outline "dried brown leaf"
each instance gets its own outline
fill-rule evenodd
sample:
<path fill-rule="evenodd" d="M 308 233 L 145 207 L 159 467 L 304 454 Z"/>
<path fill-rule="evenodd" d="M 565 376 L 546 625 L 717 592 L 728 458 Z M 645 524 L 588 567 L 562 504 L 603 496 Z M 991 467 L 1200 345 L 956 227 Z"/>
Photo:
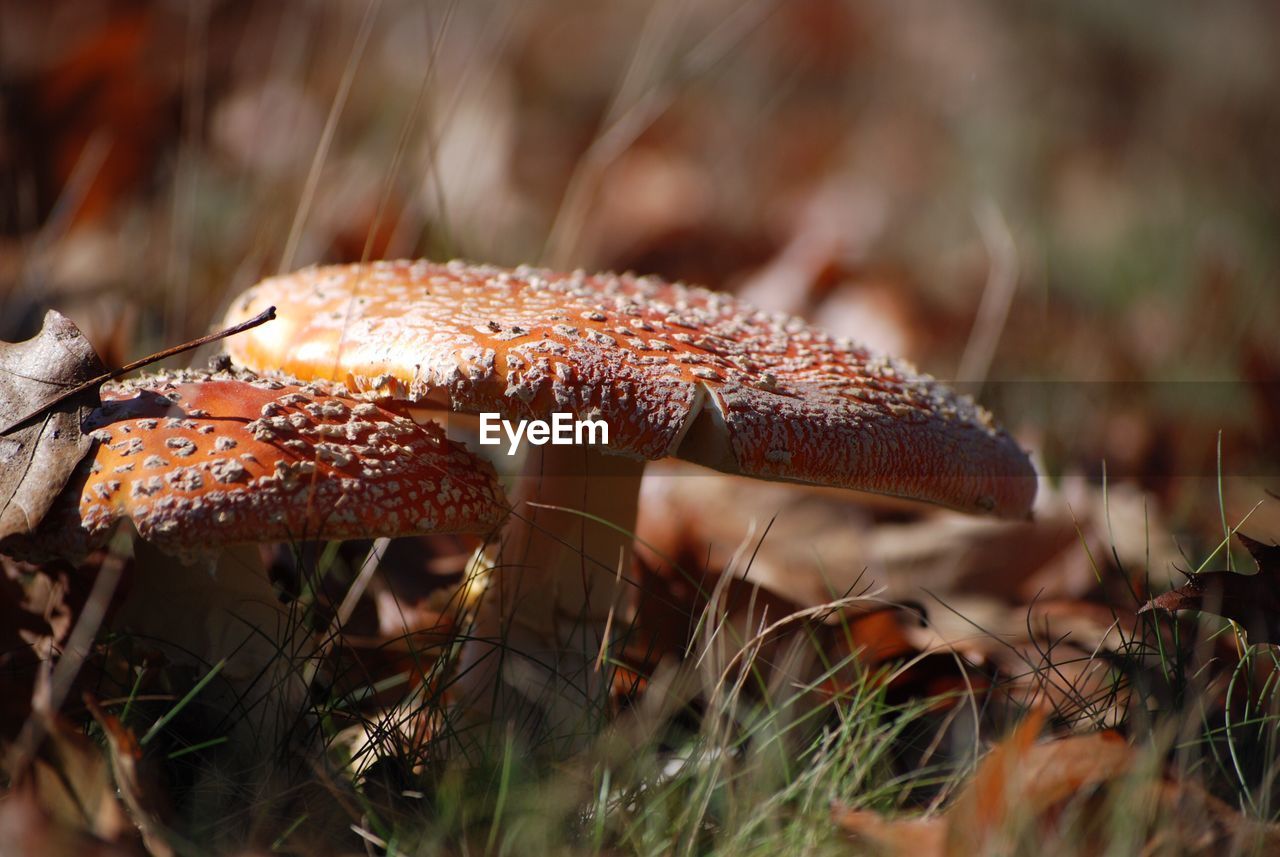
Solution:
<path fill-rule="evenodd" d="M 1140 609 L 1139 613 L 1159 609 L 1173 612 L 1192 610 L 1211 613 L 1237 622 L 1244 628 L 1253 643 L 1280 643 L 1280 546 L 1268 545 L 1238 533 L 1237 537 L 1253 558 L 1257 567 L 1257 574 L 1247 575 L 1226 571 L 1201 572 L 1190 576 L 1185 584 L 1151 599 Z"/>
<path fill-rule="evenodd" d="M 1033 745 L 1044 718 L 1032 715 L 984 759 L 970 784 L 948 811 L 948 854 L 1005 853 L 1008 849 L 1004 838 L 1015 836 L 1021 825 L 1050 825 L 1058 809 L 1089 790 L 1123 776 L 1134 764 L 1134 751 L 1122 738 L 1111 732 L 1065 738 Z"/>
<path fill-rule="evenodd" d="M 866 810 L 856 810 L 837 807 L 833 812 L 833 818 L 838 827 L 853 838 L 857 843 L 872 854 L 899 855 L 906 857 L 940 857 L 945 854 L 947 829 L 946 818 L 940 817 L 905 819 L 890 819 L 875 812 Z"/>
<path fill-rule="evenodd" d="M 0 738 L 15 736 L 30 713 L 32 684 L 34 679 L 34 653 L 24 637 L 41 631 L 39 618 L 22 608 L 23 589 L 17 580 L 10 576 L 10 564 L 5 557 L 0 557 L 5 574 L 0 575 Z"/>
<path fill-rule="evenodd" d="M 42 330 L 35 338 L 19 343 L 0 343 L 0 424 L 6 427 L 0 438 L 0 538 L 33 533 L 94 441 L 81 430 L 81 422 L 99 402 L 96 389 L 89 389 L 71 399 L 50 405 L 63 393 L 107 372 L 88 342 L 70 320 L 51 310 L 45 317 Z"/>
<path fill-rule="evenodd" d="M 257 316 L 227 328 L 153 354 L 108 372 L 80 330 L 68 319 L 53 311 L 47 312 L 40 335 L 22 343 L 0 343 L 0 547 L 9 536 L 22 537 L 33 533 L 94 441 L 80 428 L 92 409 L 101 405 L 98 393 L 101 385 L 142 367 L 257 326 L 275 318 L 275 307 L 269 307 Z"/>
<path fill-rule="evenodd" d="M 34 855 L 76 855 L 80 857 L 133 857 L 142 853 L 137 848 L 103 841 L 76 828 L 61 824 L 41 805 L 37 796 L 25 788 L 5 795 L 0 804 L 0 857 L 30 857 Z"/>
<path fill-rule="evenodd" d="M 1106 834 L 1105 819 L 1096 815 L 1108 811 L 1106 802 L 1089 802 L 1089 795 L 1123 781 L 1133 790 L 1110 793 L 1125 800 L 1124 808 L 1143 832 L 1144 853 L 1199 853 L 1214 849 L 1232 853 L 1273 853 L 1280 844 L 1280 826 L 1247 818 L 1191 781 L 1179 781 L 1155 776 L 1138 782 L 1128 779 L 1139 766 L 1138 752 L 1114 731 L 1033 743 L 1044 719 L 1033 715 L 991 751 L 951 806 L 943 814 L 930 817 L 898 819 L 863 810 L 835 809 L 832 819 L 863 848 L 877 854 L 916 857 L 966 857 L 973 855 L 1026 853 L 1027 844 L 1063 832 L 1064 812 L 1073 806 L 1084 815 L 1071 815 L 1070 835 L 1080 837 L 1081 853 L 1103 853 L 1107 842 L 1090 837 Z"/>
<path fill-rule="evenodd" d="M 126 842 L 133 836 L 132 827 L 117 798 L 107 760 L 102 750 L 65 720 L 57 716 L 43 715 L 45 736 L 36 755 L 28 761 L 11 756 L 6 762 L 10 779 L 17 784 L 18 790 L 31 794 L 56 826 L 82 831 L 109 842 Z"/>
<path fill-rule="evenodd" d="M 0 556 L 0 740 L 15 737 L 31 713 L 33 692 L 41 662 L 51 658 L 57 645 L 66 638 L 71 626 L 73 609 L 67 602 L 67 583 L 65 575 L 45 572 L 35 566 Z"/>
<path fill-rule="evenodd" d="M 838 811 L 834 815 L 838 825 L 876 853 L 899 855 L 961 855 L 1011 853 L 1020 831 L 1025 831 L 1028 825 L 1049 829 L 1061 807 L 1092 789 L 1120 778 L 1134 766 L 1135 752 L 1121 737 L 1111 732 L 1065 738 L 1042 743 L 1034 743 L 1045 721 L 1042 715 L 1032 714 L 988 754 L 962 792 L 941 817 L 893 820 L 870 812 Z"/>

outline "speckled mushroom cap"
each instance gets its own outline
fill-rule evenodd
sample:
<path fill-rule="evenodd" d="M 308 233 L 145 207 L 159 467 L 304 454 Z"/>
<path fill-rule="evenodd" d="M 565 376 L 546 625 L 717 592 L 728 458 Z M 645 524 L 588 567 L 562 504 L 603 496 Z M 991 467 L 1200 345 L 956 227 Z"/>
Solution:
<path fill-rule="evenodd" d="M 389 407 L 353 399 L 329 383 L 303 385 L 238 373 L 184 372 L 144 377 L 102 389 L 102 406 L 93 412 L 84 428 L 98 441 L 78 477 L 67 487 L 61 517 L 36 535 L 58 540 L 63 554 L 98 543 L 122 517 L 132 519 L 140 535 L 170 553 L 187 556 L 238 543 L 299 539 L 339 539 L 449 532 L 484 532 L 498 525 L 506 504 L 491 467 L 452 441 L 434 424 L 420 425 Z"/>
<path fill-rule="evenodd" d="M 651 459 L 676 455 L 723 471 L 901 495 L 975 512 L 1024 517 L 1034 498 L 1037 480 L 1026 455 L 983 409 L 901 361 L 823 333 L 794 318 L 760 312 L 725 294 L 629 275 L 560 274 L 527 268 L 511 270 L 465 264 L 398 261 L 308 269 L 260 282 L 233 303 L 226 322 L 235 323 L 274 303 L 280 318 L 228 342 L 231 358 L 250 368 L 339 381 L 354 390 L 473 412 L 498 412 L 509 418 L 543 418 L 556 411 L 608 422 L 611 451 Z"/>

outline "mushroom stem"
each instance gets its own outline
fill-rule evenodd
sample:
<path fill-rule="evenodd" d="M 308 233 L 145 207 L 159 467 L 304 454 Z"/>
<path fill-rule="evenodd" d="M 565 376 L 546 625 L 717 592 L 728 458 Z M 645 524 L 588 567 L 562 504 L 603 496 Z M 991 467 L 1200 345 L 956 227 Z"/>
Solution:
<path fill-rule="evenodd" d="M 545 446 L 532 454 L 513 493 L 520 500 L 499 544 L 484 558 L 492 577 L 478 612 L 473 638 L 463 648 L 457 689 L 467 717 L 498 724 L 515 721 L 529 737 L 574 746 L 595 731 L 603 715 L 612 671 L 608 662 L 628 624 L 623 613 L 644 461 L 605 454 L 591 446 Z"/>
<path fill-rule="evenodd" d="M 313 645 L 312 637 L 301 627 L 291 627 L 289 611 L 281 605 L 265 571 L 256 546 L 229 546 L 212 558 L 188 563 L 163 552 L 143 539 L 135 539 L 135 572 L 130 591 L 113 620 L 114 628 L 135 634 L 147 645 L 159 644 L 167 659 L 205 671 L 224 661 L 218 680 L 203 691 L 202 705 L 211 705 L 218 718 L 229 714 L 238 741 L 246 741 L 264 751 L 274 751 L 288 724 L 292 721 L 305 690 L 299 681 L 298 658 L 306 657 Z"/>

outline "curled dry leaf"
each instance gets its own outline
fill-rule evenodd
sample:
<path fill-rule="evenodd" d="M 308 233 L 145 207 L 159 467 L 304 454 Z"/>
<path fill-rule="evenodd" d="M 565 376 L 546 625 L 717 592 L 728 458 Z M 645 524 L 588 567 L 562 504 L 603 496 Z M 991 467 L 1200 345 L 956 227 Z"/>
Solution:
<path fill-rule="evenodd" d="M 99 402 L 94 388 L 28 418 L 67 391 L 107 372 L 90 345 L 71 321 L 52 310 L 45 317 L 42 331 L 34 338 L 20 343 L 0 343 L 0 425 L 5 427 L 0 437 L 0 538 L 33 532 L 93 443 L 91 438 L 80 430 L 81 422 Z"/>
<path fill-rule="evenodd" d="M 1203 572 L 1189 576 L 1185 584 L 1151 599 L 1138 612 L 1147 612 L 1157 609 L 1173 612 L 1192 610 L 1211 613 L 1237 622 L 1245 629 L 1252 643 L 1280 643 L 1280 546 L 1268 545 L 1238 533 L 1237 537 L 1253 558 L 1257 567 L 1257 574 L 1247 575 L 1226 571 Z"/>

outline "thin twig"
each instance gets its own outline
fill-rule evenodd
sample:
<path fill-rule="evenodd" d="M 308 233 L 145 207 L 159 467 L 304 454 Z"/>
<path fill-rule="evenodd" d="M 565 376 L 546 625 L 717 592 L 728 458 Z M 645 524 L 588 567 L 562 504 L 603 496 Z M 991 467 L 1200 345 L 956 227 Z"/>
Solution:
<path fill-rule="evenodd" d="M 0 434 L 5 434 L 78 395 L 143 367 L 179 354 L 245 331 L 274 319 L 276 315 L 276 308 L 271 306 L 252 318 L 228 328 L 155 353 L 93 378 L 67 390 L 0 430 Z"/>

